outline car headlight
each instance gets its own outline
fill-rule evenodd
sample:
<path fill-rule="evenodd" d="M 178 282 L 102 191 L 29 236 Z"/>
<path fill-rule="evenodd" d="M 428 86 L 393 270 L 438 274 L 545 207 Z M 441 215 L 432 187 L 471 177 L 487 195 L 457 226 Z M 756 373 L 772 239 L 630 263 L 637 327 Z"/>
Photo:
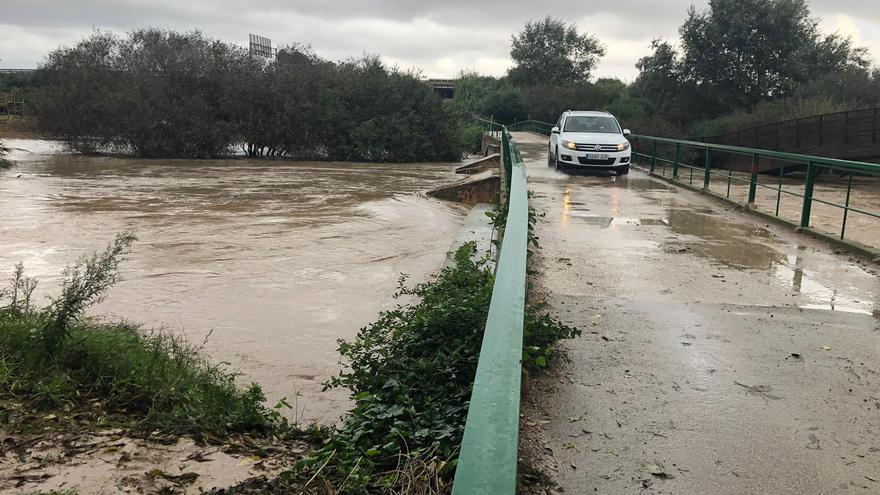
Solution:
<path fill-rule="evenodd" d="M 623 143 L 621 143 L 617 145 L 617 151 L 624 151 L 630 148 L 630 144 L 627 142 Z"/>
<path fill-rule="evenodd" d="M 577 147 L 576 143 L 571 141 L 563 140 L 561 144 L 563 147 L 571 150 L 575 150 L 578 148 Z"/>

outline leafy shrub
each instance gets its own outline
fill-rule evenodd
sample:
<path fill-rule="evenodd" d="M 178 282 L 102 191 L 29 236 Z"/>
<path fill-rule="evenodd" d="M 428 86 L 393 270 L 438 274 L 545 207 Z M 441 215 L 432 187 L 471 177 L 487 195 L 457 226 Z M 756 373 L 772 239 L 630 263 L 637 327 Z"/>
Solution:
<path fill-rule="evenodd" d="M 403 278 L 396 296 L 411 298 L 415 301 L 380 314 L 377 321 L 362 329 L 352 342 L 340 341 L 340 350 L 349 367 L 328 384 L 332 387 L 345 387 L 351 390 L 355 405 L 339 429 L 328 436 L 325 447 L 297 465 L 300 470 L 343 482 L 350 493 L 400 492 L 417 478 L 415 485 L 442 491 L 452 478 L 464 427 L 494 280 L 484 261 L 474 261 L 475 246 L 471 243 L 461 247 L 455 254 L 455 264 L 444 269 L 435 280 L 407 288 Z M 555 345 L 558 340 L 578 334 L 577 330 L 560 324 L 544 312 L 544 305 L 531 305 L 526 308 L 524 335 L 524 366 L 541 368 L 556 356 Z"/>
<path fill-rule="evenodd" d="M 377 321 L 362 329 L 352 342 L 340 341 L 339 350 L 349 367 L 328 384 L 333 387 L 345 387 L 351 390 L 355 405 L 337 432 L 330 437 L 327 445 L 311 459 L 302 464 L 306 467 L 333 458 L 323 473 L 329 477 L 350 478 L 348 485 L 351 491 L 365 490 L 369 487 L 391 487 L 398 481 L 394 472 L 402 458 L 417 458 L 428 455 L 437 459 L 435 478 L 448 479 L 462 434 L 492 289 L 493 276 L 484 263 L 472 261 L 475 245 L 469 244 L 459 249 L 455 255 L 455 265 L 444 269 L 435 280 L 407 288 L 402 278 L 396 297 L 416 298 L 415 302 L 381 313 Z"/>
<path fill-rule="evenodd" d="M 481 150 L 482 142 L 482 138 L 484 131 L 483 127 L 471 122 L 462 126 L 462 139 L 465 151 L 472 153 L 477 153 Z"/>

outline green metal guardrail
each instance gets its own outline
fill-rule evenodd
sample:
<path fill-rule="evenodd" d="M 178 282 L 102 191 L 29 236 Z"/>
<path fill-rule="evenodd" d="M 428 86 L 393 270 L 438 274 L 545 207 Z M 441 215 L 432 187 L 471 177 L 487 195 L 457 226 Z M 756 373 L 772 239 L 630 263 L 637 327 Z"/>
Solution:
<path fill-rule="evenodd" d="M 518 444 L 520 390 L 524 311 L 526 292 L 526 271 L 528 228 L 528 201 L 526 169 L 516 144 L 504 126 L 481 119 L 484 124 L 488 123 L 488 132 L 497 131 L 501 139 L 508 191 L 507 202 L 508 214 L 498 261 L 496 267 L 496 275 L 471 398 L 453 486 L 453 495 L 492 494 L 511 495 L 515 493 Z"/>
<path fill-rule="evenodd" d="M 552 128 L 557 124 L 534 120 L 527 120 L 518 122 L 508 125 L 507 127 L 510 132 L 532 132 L 544 135 L 550 135 Z"/>
<path fill-rule="evenodd" d="M 826 237 L 834 236 L 845 241 L 847 222 L 850 213 L 862 214 L 875 219 L 880 219 L 880 211 L 871 211 L 851 205 L 854 177 L 880 177 L 880 165 L 875 164 L 751 148 L 640 135 L 630 135 L 634 157 L 645 158 L 649 163 L 644 168 L 654 174 L 669 178 L 673 182 L 693 184 L 696 172 L 698 189 L 731 199 L 731 184 L 742 184 L 747 190 L 747 205 L 755 207 L 758 191 L 763 189 L 775 192 L 775 208 L 765 213 L 811 230 Z M 811 213 L 816 203 L 840 209 L 842 214 L 839 232 L 834 234 L 815 228 L 811 225 Z M 837 174 L 840 178 L 847 177 L 845 192 L 840 188 L 841 203 L 818 197 L 816 189 L 817 179 L 823 171 L 828 177 Z M 784 218 L 779 209 L 783 196 L 802 198 L 797 218 Z M 759 173 L 761 163 L 772 162 L 774 171 L 769 184 L 760 179 L 769 175 Z M 733 171 L 739 165 L 745 165 L 749 172 L 743 173 Z M 803 175 L 791 175 L 790 170 L 802 171 Z M 682 179 L 683 170 L 689 175 L 688 179 Z M 825 190 L 824 194 L 831 195 L 835 192 Z M 718 187 L 722 187 L 723 193 L 717 191 Z M 834 182 L 830 179 L 822 184 Z"/>

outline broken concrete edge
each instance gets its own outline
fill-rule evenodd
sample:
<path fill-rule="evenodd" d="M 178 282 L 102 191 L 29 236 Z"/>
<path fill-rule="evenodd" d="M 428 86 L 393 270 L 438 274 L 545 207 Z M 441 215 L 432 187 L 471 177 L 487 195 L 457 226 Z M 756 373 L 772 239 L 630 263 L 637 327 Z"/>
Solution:
<path fill-rule="evenodd" d="M 501 140 L 493 136 L 484 133 L 482 137 L 481 144 L 481 154 L 485 156 L 501 152 Z"/>
<path fill-rule="evenodd" d="M 500 166 L 500 154 L 496 153 L 468 162 L 455 168 L 455 174 L 472 174 L 487 171 L 485 170 L 498 169 Z"/>
<path fill-rule="evenodd" d="M 797 223 L 776 216 L 759 210 L 721 195 L 712 191 L 707 191 L 702 188 L 676 181 L 671 178 L 650 171 L 646 168 L 633 164 L 650 176 L 664 181 L 670 184 L 695 192 L 706 195 L 741 208 L 748 213 L 755 215 L 763 219 L 791 228 L 797 233 L 803 233 L 837 247 L 845 249 L 853 253 L 870 259 L 874 262 L 880 262 L 880 249 L 853 240 L 841 239 L 836 235 L 810 227 L 802 227 Z"/>
<path fill-rule="evenodd" d="M 488 257 L 488 268 L 494 272 L 498 254 L 493 241 L 497 240 L 498 232 L 493 226 L 492 221 L 486 214 L 494 210 L 494 205 L 487 203 L 478 203 L 472 207 L 462 224 L 456 232 L 451 243 L 445 260 L 443 264 L 443 269 L 453 265 L 455 252 L 463 245 L 472 241 L 476 243 L 476 251 L 472 258 L 476 261 Z"/>
<path fill-rule="evenodd" d="M 498 170 L 487 170 L 479 173 L 467 176 L 454 182 L 444 184 L 426 192 L 426 196 L 471 205 L 481 203 L 491 203 L 497 201 L 501 187 L 501 178 Z"/>

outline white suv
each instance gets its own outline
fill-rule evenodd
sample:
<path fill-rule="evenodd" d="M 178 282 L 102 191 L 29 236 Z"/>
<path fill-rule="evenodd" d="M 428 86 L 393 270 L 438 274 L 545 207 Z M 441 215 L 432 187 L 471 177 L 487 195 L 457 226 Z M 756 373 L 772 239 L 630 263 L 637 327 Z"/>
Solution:
<path fill-rule="evenodd" d="M 548 165 L 561 170 L 568 168 L 584 168 L 614 171 L 618 175 L 628 174 L 631 156 L 630 144 L 626 138 L 631 132 L 627 129 L 622 129 L 616 118 L 608 112 L 588 111 L 569 111 L 563 113 L 551 131 L 548 158 Z"/>

